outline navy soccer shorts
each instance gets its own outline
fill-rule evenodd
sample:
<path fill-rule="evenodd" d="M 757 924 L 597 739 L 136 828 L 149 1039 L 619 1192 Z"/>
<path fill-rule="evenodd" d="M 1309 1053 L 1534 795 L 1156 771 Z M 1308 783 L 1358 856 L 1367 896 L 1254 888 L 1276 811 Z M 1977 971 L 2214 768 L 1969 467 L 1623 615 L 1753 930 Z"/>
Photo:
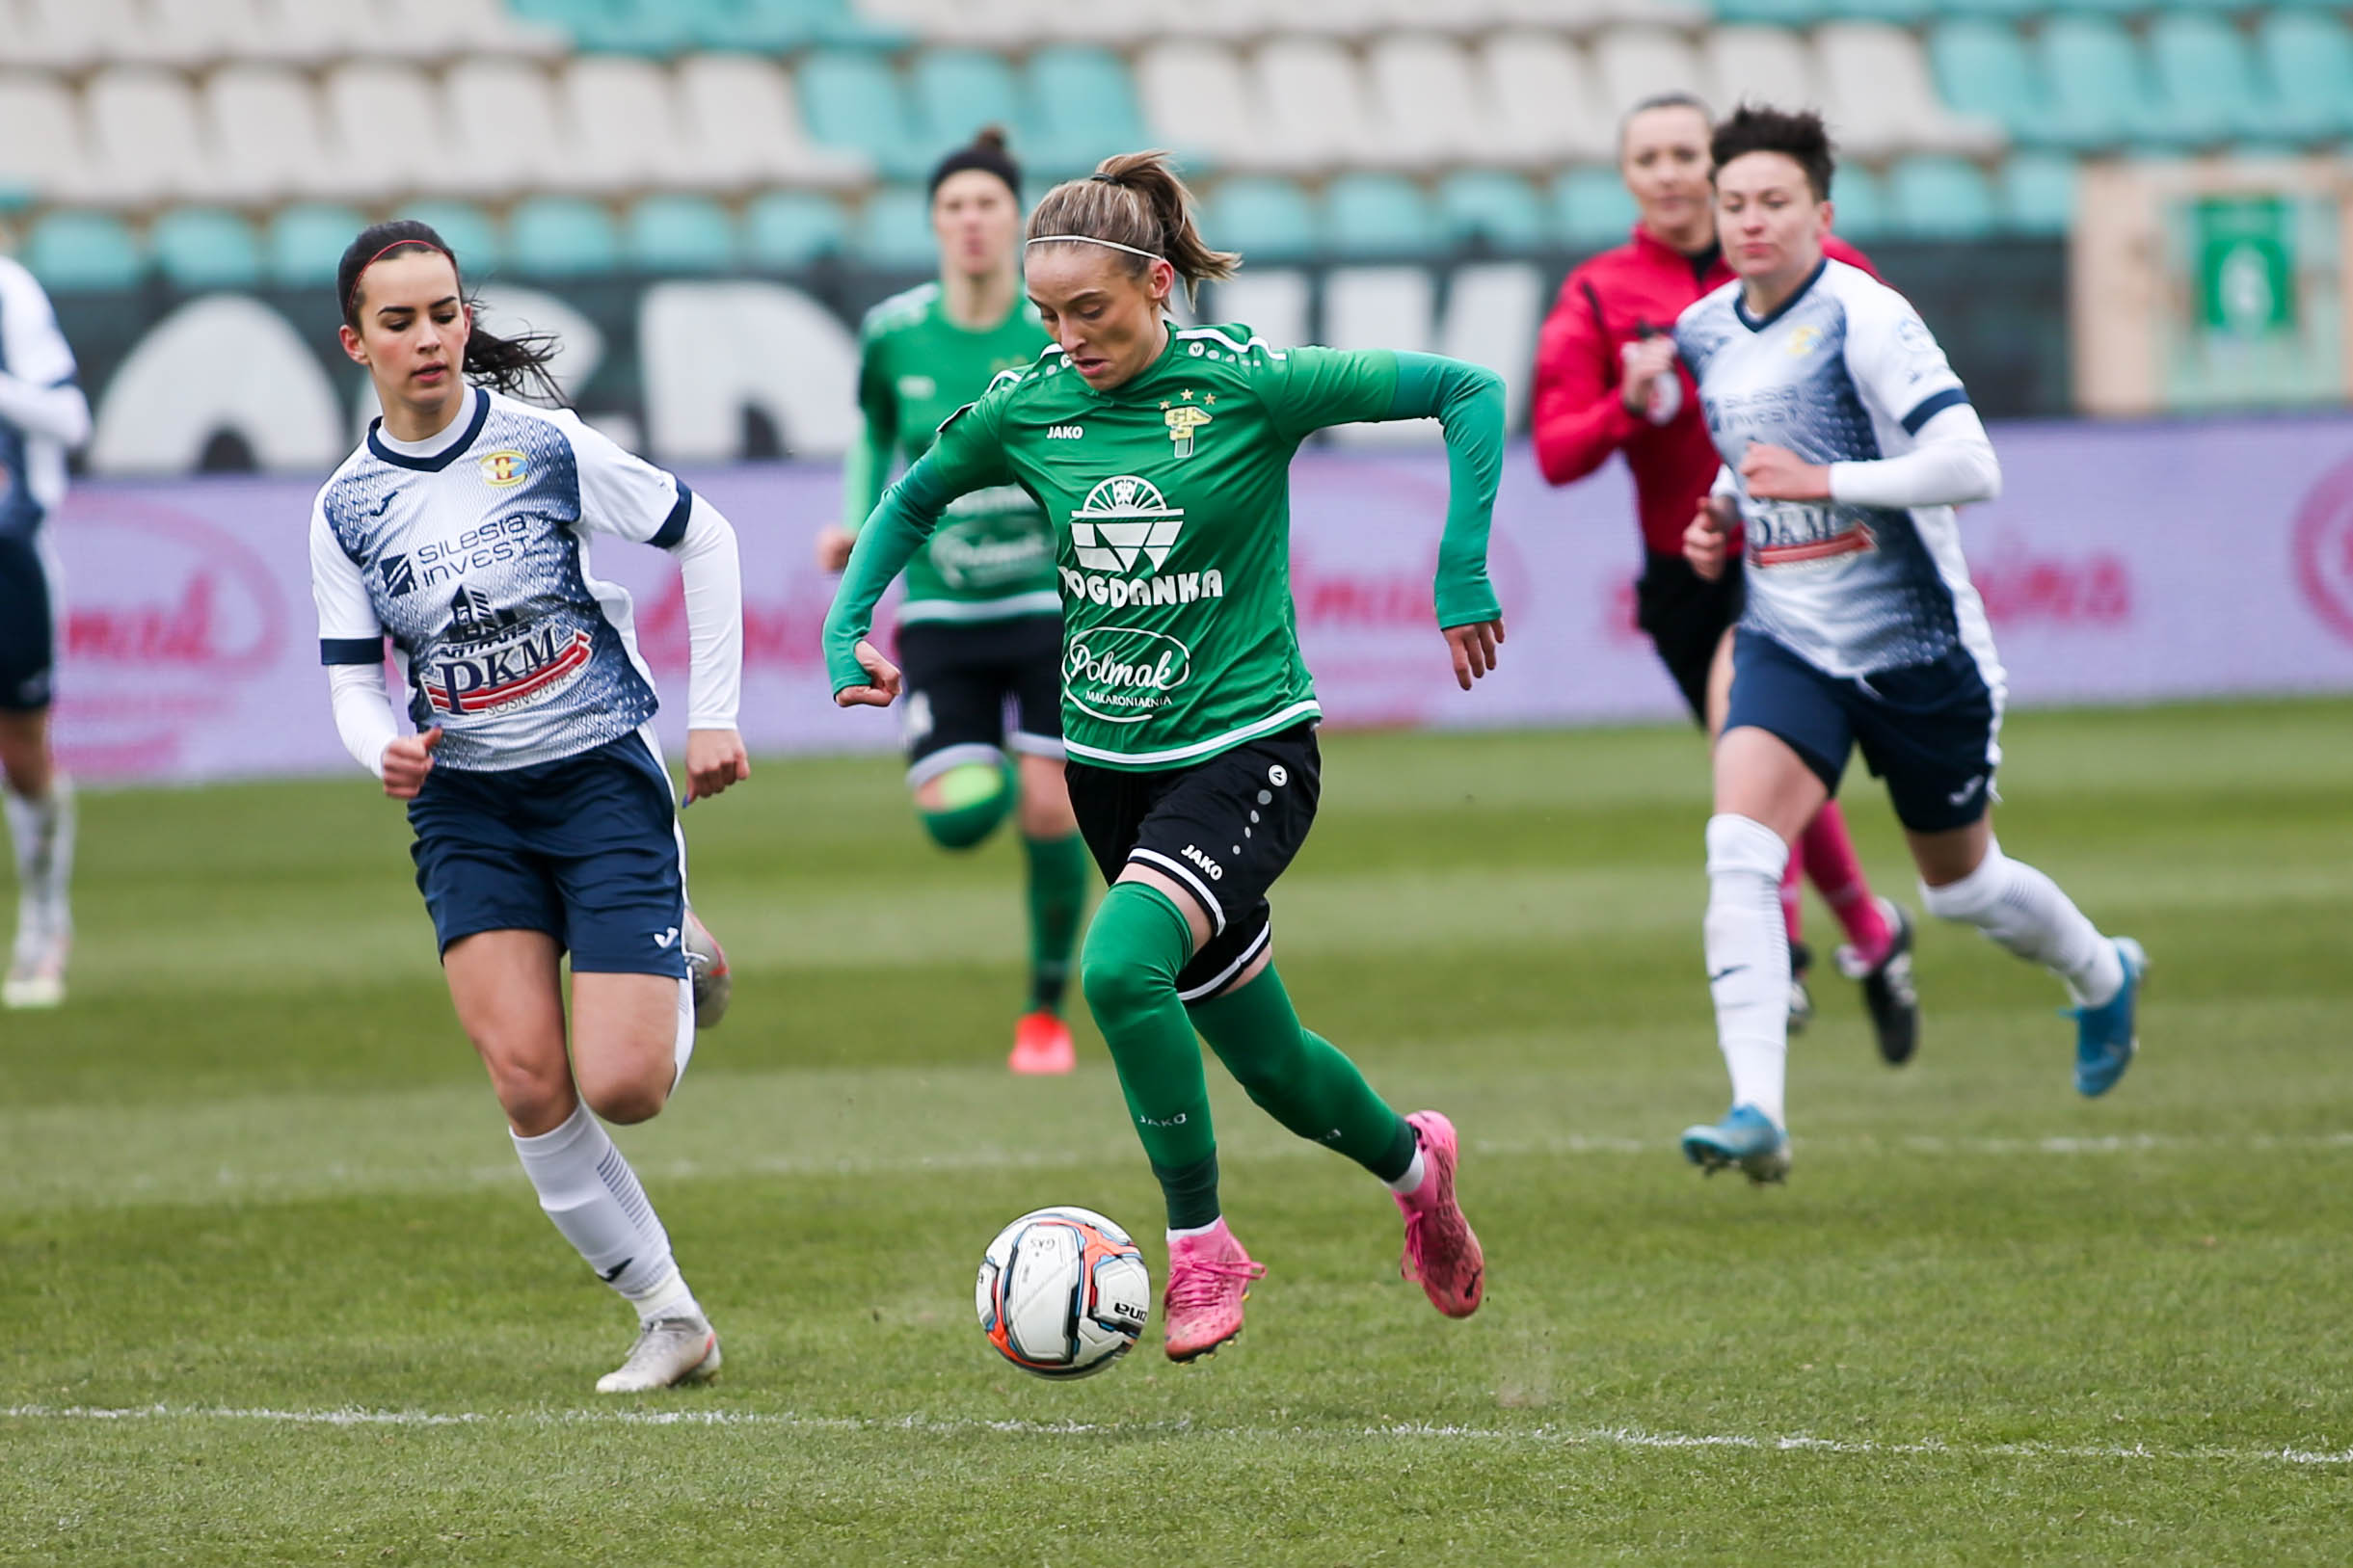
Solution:
<path fill-rule="evenodd" d="M 1266 894 L 1301 847 L 1315 817 L 1320 792 L 1320 754 L 1312 723 L 1302 723 L 1185 767 L 1136 773 L 1072 761 L 1065 770 L 1070 797 L 1083 837 L 1107 881 L 1115 881 L 1130 862 L 1165 874 L 1189 890 L 1212 920 L 1214 934 L 1178 975 L 1178 993 L 1187 1002 L 1216 996 L 1252 962 L 1270 941 L 1270 910 Z"/>
<path fill-rule="evenodd" d="M 1867 678 L 1838 678 L 1823 673 L 1770 637 L 1743 628 L 1735 636 L 1733 681 L 1725 729 L 1755 726 L 1787 742 L 1835 795 L 1850 751 L 1859 748 L 1870 773 L 1885 782 L 1897 817 L 1910 831 L 1935 834 L 1977 822 L 1990 807 L 1998 753 L 2000 704 L 1965 650 L 1958 649 L 1936 662 L 1876 673 Z"/>
<path fill-rule="evenodd" d="M 0 534 L 0 711 L 34 713 L 46 709 L 51 703 L 55 638 L 54 614 L 48 574 L 33 538 Z"/>
<path fill-rule="evenodd" d="M 905 682 L 901 720 L 910 785 L 919 785 L 961 763 L 994 761 L 1006 751 L 1059 759 L 1064 756 L 1060 723 L 1062 623 L 1058 615 L 1028 615 L 977 623 L 916 622 L 899 627 L 896 647 Z M 1009 735 L 1006 721 L 1008 705 L 1014 717 Z"/>
<path fill-rule="evenodd" d="M 465 937 L 495 929 L 546 931 L 570 954 L 575 971 L 644 973 L 685 978 L 683 874 L 670 782 L 644 738 L 634 733 L 571 758 L 499 772 L 472 772 L 436 766 L 409 809 L 417 884 L 432 917 L 441 951 Z"/>

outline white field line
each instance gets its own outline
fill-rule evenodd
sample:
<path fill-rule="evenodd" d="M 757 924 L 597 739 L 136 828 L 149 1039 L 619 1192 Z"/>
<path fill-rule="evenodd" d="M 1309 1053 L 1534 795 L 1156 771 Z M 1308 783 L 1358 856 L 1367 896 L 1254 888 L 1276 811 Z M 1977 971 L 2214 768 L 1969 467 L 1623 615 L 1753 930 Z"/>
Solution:
<path fill-rule="evenodd" d="M 505 1412 L 432 1412 L 346 1408 L 314 1411 L 154 1404 L 131 1407 L 18 1405 L 0 1407 L 0 1419 L 34 1422 L 211 1422 L 337 1427 L 639 1427 L 687 1426 L 923 1435 L 1110 1436 L 1293 1439 L 1319 1435 L 1305 1427 L 1199 1426 L 1186 1420 L 1134 1422 L 1052 1422 L 930 1418 L 919 1415 L 868 1418 L 736 1411 L 582 1410 Z M 2150 1461 L 2191 1464 L 2231 1463 L 2327 1467 L 2353 1466 L 2353 1448 L 2331 1450 L 2217 1447 L 2175 1448 L 2131 1445 L 1983 1444 L 1828 1439 L 1805 1434 L 1769 1435 L 1657 1433 L 1630 1427 L 1540 1427 L 1518 1430 L 1433 1423 L 1395 1423 L 1331 1431 L 1330 1436 L 1397 1441 L 1649 1449 L 1718 1449 L 1846 1455 Z"/>

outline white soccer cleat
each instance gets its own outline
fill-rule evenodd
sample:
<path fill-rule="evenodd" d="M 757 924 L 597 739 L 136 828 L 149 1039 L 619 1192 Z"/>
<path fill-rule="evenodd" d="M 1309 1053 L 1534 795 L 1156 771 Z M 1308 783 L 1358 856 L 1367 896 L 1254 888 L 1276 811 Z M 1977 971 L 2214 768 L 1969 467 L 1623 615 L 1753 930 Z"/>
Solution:
<path fill-rule="evenodd" d="M 28 922 L 20 926 L 5 981 L 0 983 L 0 1004 L 11 1010 L 49 1009 L 61 1006 L 66 995 L 65 975 L 71 937 L 49 930 L 40 922 Z"/>
<path fill-rule="evenodd" d="M 726 954 L 709 929 L 689 907 L 685 917 L 685 929 L 682 946 L 692 987 L 695 1026 L 698 1030 L 715 1026 L 724 1017 L 732 997 L 732 979 Z"/>
<path fill-rule="evenodd" d="M 705 1316 L 699 1315 L 664 1317 L 646 1322 L 623 1366 L 597 1380 L 598 1393 L 638 1393 L 712 1379 L 723 1362 L 715 1332 Z"/>

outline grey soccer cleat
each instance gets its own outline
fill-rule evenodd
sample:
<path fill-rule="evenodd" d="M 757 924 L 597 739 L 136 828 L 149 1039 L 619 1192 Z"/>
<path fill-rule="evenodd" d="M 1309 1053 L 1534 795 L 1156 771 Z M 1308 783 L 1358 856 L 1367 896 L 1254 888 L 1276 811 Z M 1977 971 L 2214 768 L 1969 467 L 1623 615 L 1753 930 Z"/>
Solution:
<path fill-rule="evenodd" d="M 595 1386 L 599 1393 L 636 1393 L 709 1380 L 716 1374 L 723 1361 L 716 1334 L 706 1317 L 698 1315 L 663 1317 L 645 1323 L 626 1361 L 619 1369 L 600 1378 Z"/>
<path fill-rule="evenodd" d="M 732 978 L 725 952 L 691 908 L 686 912 L 684 937 L 682 946 L 689 971 L 697 1030 L 715 1026 L 724 1017 L 732 997 Z"/>

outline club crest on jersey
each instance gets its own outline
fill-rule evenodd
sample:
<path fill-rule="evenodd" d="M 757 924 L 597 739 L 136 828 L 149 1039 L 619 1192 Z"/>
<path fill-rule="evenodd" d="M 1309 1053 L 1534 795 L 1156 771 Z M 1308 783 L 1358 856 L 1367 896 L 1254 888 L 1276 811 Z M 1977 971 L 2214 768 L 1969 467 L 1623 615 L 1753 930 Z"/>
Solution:
<path fill-rule="evenodd" d="M 1189 458 L 1194 450 L 1195 433 L 1213 420 L 1213 416 L 1201 408 L 1187 406 L 1165 410 L 1163 416 L 1173 446 L 1173 456 L 1179 459 Z"/>
<path fill-rule="evenodd" d="M 452 621 L 440 649 L 418 666 L 418 686 L 434 711 L 453 715 L 474 715 L 541 704 L 571 686 L 588 666 L 593 652 L 593 635 L 584 626 L 566 634 L 561 626 L 528 624 L 511 610 L 497 609 L 480 591 L 462 587 L 452 600 Z"/>
<path fill-rule="evenodd" d="M 1788 357 L 1794 359 L 1802 359 L 1812 352 L 1823 340 L 1823 332 L 1817 327 L 1807 324 L 1801 324 L 1792 328 L 1785 350 Z"/>
<path fill-rule="evenodd" d="M 479 461 L 478 467 L 485 482 L 495 488 L 509 488 L 521 483 L 529 476 L 529 465 L 524 453 L 516 449 L 503 449 L 484 455 Z"/>

